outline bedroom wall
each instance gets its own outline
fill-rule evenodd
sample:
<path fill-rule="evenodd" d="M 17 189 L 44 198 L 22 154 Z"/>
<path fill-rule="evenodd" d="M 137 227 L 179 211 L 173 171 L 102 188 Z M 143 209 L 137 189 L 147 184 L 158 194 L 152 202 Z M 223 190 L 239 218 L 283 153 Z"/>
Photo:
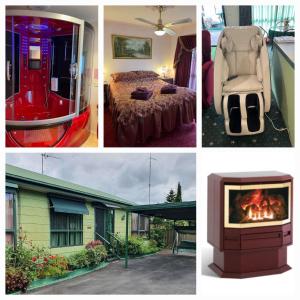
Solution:
<path fill-rule="evenodd" d="M 104 21 L 104 80 L 108 81 L 111 73 L 118 72 L 136 70 L 152 70 L 159 73 L 162 66 L 167 66 L 168 68 L 172 68 L 174 55 L 174 51 L 171 50 L 172 40 L 170 36 L 157 37 L 154 33 L 152 28 L 147 26 L 143 26 L 111 21 Z M 152 59 L 113 59 L 111 35 L 116 34 L 152 38 Z"/>

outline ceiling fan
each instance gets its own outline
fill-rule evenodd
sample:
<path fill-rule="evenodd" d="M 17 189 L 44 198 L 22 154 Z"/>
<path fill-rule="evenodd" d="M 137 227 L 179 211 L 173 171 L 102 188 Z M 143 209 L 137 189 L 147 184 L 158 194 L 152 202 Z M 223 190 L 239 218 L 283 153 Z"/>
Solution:
<path fill-rule="evenodd" d="M 154 33 L 158 36 L 162 36 L 166 33 L 170 35 L 176 35 L 176 32 L 169 28 L 175 25 L 187 23 L 191 23 L 192 21 L 192 19 L 190 18 L 186 18 L 177 20 L 173 22 L 165 24 L 163 24 L 162 19 L 162 12 L 166 10 L 168 8 L 165 6 L 157 6 L 155 7 L 159 12 L 159 18 L 157 23 L 156 24 L 143 18 L 135 18 L 135 20 L 151 25 L 155 28 L 155 29 Z"/>

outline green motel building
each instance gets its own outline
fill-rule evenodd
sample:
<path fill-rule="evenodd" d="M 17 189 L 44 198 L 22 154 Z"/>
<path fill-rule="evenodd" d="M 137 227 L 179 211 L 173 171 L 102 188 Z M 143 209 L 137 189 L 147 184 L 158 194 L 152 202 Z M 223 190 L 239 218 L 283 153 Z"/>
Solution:
<path fill-rule="evenodd" d="M 76 184 L 30 171 L 10 165 L 6 165 L 6 244 L 14 244 L 20 236 L 26 236 L 27 240 L 37 245 L 49 248 L 51 253 L 67 256 L 84 248 L 87 243 L 93 240 L 108 240 L 111 234 L 124 238 L 126 234 L 126 217 L 128 216 L 129 235 L 147 231 L 149 224 L 147 218 L 136 214 L 126 212 L 134 204 L 119 197 Z"/>

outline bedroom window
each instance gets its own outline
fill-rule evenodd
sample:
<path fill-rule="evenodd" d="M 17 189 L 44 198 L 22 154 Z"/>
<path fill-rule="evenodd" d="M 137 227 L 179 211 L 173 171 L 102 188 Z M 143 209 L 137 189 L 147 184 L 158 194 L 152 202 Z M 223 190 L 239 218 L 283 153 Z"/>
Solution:
<path fill-rule="evenodd" d="M 143 233 L 149 231 L 149 219 L 147 216 L 141 215 L 134 213 L 132 213 L 132 232 L 139 233 Z"/>
<path fill-rule="evenodd" d="M 50 214 L 51 241 L 51 247 L 62 247 L 83 245 L 83 215 L 79 214 L 58 213 L 51 209 Z"/>
<path fill-rule="evenodd" d="M 190 73 L 189 84 L 189 88 L 193 90 L 196 90 L 196 48 L 194 48 L 192 54 L 191 64 Z"/>
<path fill-rule="evenodd" d="M 139 231 L 146 231 L 146 217 L 141 215 L 139 215 Z"/>
<path fill-rule="evenodd" d="M 6 244 L 13 245 L 15 242 L 15 193 L 11 192 L 6 192 Z"/>

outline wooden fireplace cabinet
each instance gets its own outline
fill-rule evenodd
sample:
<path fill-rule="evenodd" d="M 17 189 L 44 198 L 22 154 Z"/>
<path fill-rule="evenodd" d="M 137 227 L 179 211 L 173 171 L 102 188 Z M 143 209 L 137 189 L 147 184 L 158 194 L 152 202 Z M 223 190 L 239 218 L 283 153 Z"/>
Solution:
<path fill-rule="evenodd" d="M 282 273 L 292 268 L 287 264 L 287 246 L 292 244 L 293 229 L 292 225 L 293 215 L 293 179 L 290 175 L 274 171 L 268 172 L 253 172 L 231 173 L 224 173 L 212 174 L 208 176 L 208 242 L 214 247 L 213 252 L 213 263 L 208 266 L 221 277 L 234 278 L 243 278 Z M 224 189 L 225 185 L 239 185 L 281 183 L 286 183 L 291 182 L 289 206 L 289 223 L 281 225 L 244 228 L 225 228 L 224 221 Z"/>

